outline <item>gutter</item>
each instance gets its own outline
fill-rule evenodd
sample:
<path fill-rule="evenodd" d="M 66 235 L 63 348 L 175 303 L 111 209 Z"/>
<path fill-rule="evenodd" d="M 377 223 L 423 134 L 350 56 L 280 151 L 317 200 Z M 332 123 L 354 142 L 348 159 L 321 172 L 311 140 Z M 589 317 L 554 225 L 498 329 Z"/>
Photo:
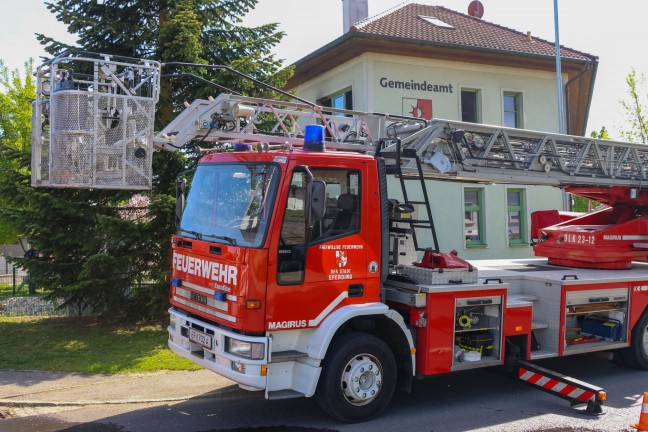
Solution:
<path fill-rule="evenodd" d="M 408 43 L 414 45 L 425 45 L 474 51 L 512 55 L 520 57 L 541 59 L 546 60 L 554 60 L 555 56 L 549 55 L 525 53 L 525 52 L 473 46 L 450 43 L 418 40 L 414 39 L 353 31 L 349 31 L 340 37 L 336 39 L 292 64 L 291 66 L 296 67 L 313 59 L 321 54 L 350 39 L 354 38 L 372 40 L 400 42 Z M 592 59 L 579 59 L 571 57 L 561 57 L 561 59 L 571 63 L 579 63 L 590 64 L 596 57 L 591 55 Z"/>
<path fill-rule="evenodd" d="M 598 67 L 597 69 L 598 62 L 593 63 L 589 61 L 586 64 L 584 69 L 576 76 L 565 84 L 566 105 L 567 115 L 567 131 L 569 134 L 569 109 L 569 86 L 575 81 L 579 79 L 589 70 L 590 66 L 593 66 L 592 78 L 590 82 L 590 87 L 589 92 L 590 96 L 588 100 L 585 112 L 584 124 L 583 128 L 582 135 L 585 136 L 590 110 L 591 105 L 593 97 L 594 85 L 596 78 Z"/>

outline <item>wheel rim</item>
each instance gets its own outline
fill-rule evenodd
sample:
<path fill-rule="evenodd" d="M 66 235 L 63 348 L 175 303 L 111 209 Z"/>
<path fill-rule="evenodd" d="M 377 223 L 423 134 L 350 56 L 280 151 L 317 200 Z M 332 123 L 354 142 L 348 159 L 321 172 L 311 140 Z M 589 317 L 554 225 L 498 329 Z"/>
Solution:
<path fill-rule="evenodd" d="M 354 405 L 359 406 L 368 404 L 374 400 L 378 395 L 382 387 L 383 375 L 383 371 L 381 363 L 375 356 L 368 354 L 360 354 L 351 359 L 345 367 L 341 379 L 341 384 L 344 395 L 348 402 Z"/>

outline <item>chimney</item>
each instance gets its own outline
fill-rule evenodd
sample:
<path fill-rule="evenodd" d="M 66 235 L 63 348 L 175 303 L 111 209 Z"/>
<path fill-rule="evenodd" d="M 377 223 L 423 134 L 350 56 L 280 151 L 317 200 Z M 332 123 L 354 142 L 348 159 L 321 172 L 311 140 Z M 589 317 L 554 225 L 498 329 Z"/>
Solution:
<path fill-rule="evenodd" d="M 362 20 L 368 17 L 368 0 L 342 0 L 343 4 L 343 33 L 348 32 L 351 26 L 357 22 Z"/>

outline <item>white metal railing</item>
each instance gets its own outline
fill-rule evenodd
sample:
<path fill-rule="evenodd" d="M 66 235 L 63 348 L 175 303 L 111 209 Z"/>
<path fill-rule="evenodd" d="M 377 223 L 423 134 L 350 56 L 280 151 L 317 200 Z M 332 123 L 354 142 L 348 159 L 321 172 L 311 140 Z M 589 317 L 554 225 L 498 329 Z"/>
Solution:
<path fill-rule="evenodd" d="M 154 61 L 133 59 L 88 53 L 65 53 L 38 67 L 36 75 L 36 99 L 33 104 L 32 129 L 32 186 L 90 188 L 133 189 L 147 189 L 151 187 L 152 175 L 153 128 L 156 103 L 159 97 L 160 64 Z"/>

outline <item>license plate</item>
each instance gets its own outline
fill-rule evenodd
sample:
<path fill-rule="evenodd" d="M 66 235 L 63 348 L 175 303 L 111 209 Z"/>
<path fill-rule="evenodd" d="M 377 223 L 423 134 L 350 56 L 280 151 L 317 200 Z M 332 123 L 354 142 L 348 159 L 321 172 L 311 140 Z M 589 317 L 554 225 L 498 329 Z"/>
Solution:
<path fill-rule="evenodd" d="M 191 300 L 202 304 L 206 305 L 208 304 L 208 300 L 206 296 L 193 292 L 191 292 L 190 297 Z"/>
<path fill-rule="evenodd" d="M 212 340 L 213 340 L 212 336 L 189 327 L 189 339 L 194 342 L 199 344 L 209 349 L 212 349 Z"/>

